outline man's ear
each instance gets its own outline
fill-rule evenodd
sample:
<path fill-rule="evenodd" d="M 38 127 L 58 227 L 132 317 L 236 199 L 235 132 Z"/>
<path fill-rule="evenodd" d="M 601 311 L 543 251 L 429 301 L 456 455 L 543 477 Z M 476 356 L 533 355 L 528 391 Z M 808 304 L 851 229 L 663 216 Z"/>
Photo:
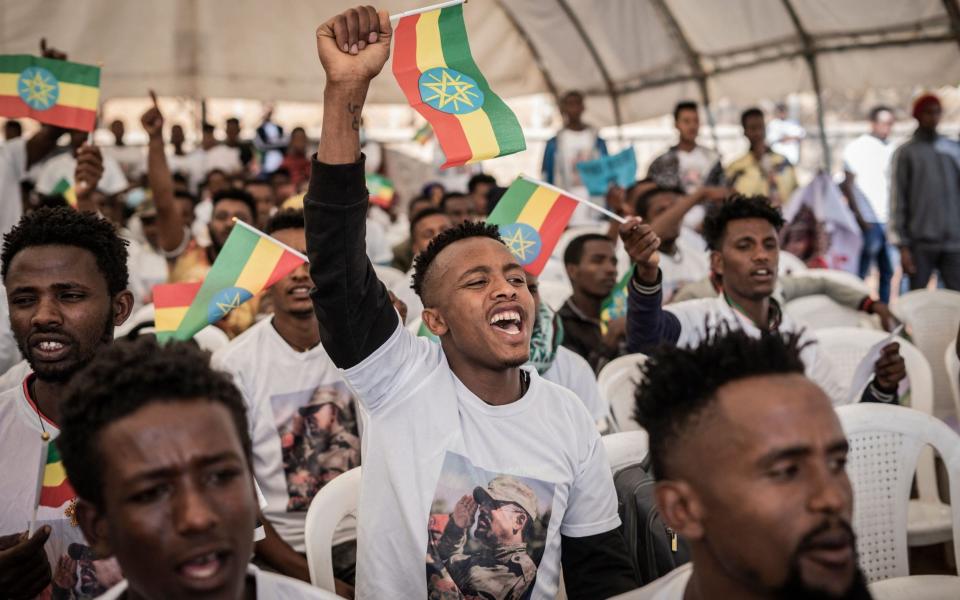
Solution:
<path fill-rule="evenodd" d="M 579 267 L 575 264 L 565 264 L 564 267 L 569 280 L 572 282 L 578 277 Z"/>
<path fill-rule="evenodd" d="M 655 489 L 655 495 L 659 511 L 666 524 L 679 534 L 691 540 L 700 540 L 704 535 L 703 521 L 704 513 L 703 506 L 697 495 L 689 484 L 684 481 L 670 480 L 657 481 Z"/>
<path fill-rule="evenodd" d="M 104 513 L 92 503 L 79 497 L 76 506 L 76 516 L 78 524 L 82 531 L 86 540 L 98 559 L 111 557 L 114 553 L 108 534 L 108 525 Z"/>
<path fill-rule="evenodd" d="M 723 276 L 723 267 L 724 263 L 722 255 L 719 251 L 710 251 L 710 261 L 711 271 L 719 275 Z"/>
<path fill-rule="evenodd" d="M 435 308 L 424 308 L 422 315 L 422 322 L 426 325 L 428 330 L 436 336 L 441 337 L 448 332 L 448 327 L 445 320 L 440 312 Z"/>
<path fill-rule="evenodd" d="M 113 326 L 118 327 L 124 323 L 130 317 L 134 303 L 133 293 L 128 290 L 124 290 L 114 296 L 112 300 L 113 320 Z"/>

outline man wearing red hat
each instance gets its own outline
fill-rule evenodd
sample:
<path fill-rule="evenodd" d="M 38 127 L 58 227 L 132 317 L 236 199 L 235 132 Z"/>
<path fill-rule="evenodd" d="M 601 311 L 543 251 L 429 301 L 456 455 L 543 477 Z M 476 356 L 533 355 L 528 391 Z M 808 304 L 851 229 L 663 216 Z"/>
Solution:
<path fill-rule="evenodd" d="M 900 247 L 903 272 L 910 277 L 910 289 L 921 289 L 926 287 L 935 270 L 947 288 L 960 291 L 960 144 L 938 134 L 937 130 L 942 110 L 939 98 L 932 94 L 924 94 L 914 102 L 912 114 L 919 126 L 912 137 L 897 150 L 893 160 L 890 234 L 892 242 Z"/>

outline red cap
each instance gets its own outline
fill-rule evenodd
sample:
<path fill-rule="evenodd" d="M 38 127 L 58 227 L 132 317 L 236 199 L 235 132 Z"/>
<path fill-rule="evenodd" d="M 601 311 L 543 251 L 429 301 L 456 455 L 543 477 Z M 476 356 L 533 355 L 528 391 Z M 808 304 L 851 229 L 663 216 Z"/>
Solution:
<path fill-rule="evenodd" d="M 917 119 L 922 111 L 930 105 L 934 104 L 941 107 L 941 101 L 936 95 L 929 93 L 922 95 L 915 100 L 913 104 L 912 113 L 913 118 Z"/>

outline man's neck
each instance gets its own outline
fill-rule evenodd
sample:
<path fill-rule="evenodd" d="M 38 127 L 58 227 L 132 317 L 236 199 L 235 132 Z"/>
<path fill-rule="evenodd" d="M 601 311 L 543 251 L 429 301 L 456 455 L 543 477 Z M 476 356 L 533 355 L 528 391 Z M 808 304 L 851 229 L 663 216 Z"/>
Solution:
<path fill-rule="evenodd" d="M 29 392 L 31 398 L 42 415 L 51 421 L 56 424 L 60 424 L 60 407 L 67 383 L 41 381 L 38 377 L 34 377 L 30 379 Z"/>
<path fill-rule="evenodd" d="M 296 314 L 276 312 L 271 324 L 283 340 L 297 352 L 304 352 L 315 347 L 320 341 L 319 326 L 315 313 L 311 311 L 304 314 Z"/>
<path fill-rule="evenodd" d="M 183 149 L 183 144 L 179 144 L 181 145 L 174 145 L 174 151 L 175 155 L 179 156 L 183 156 L 185 155 L 185 151 Z"/>
<path fill-rule="evenodd" d="M 750 147 L 750 152 L 753 156 L 759 160 L 767 151 L 767 146 L 765 143 L 761 143 Z"/>
<path fill-rule="evenodd" d="M 741 312 L 746 316 L 762 331 L 766 331 L 769 327 L 770 305 L 770 296 L 765 296 L 759 300 L 747 298 L 736 294 L 728 288 L 725 291 L 727 299 L 735 309 Z"/>
<path fill-rule="evenodd" d="M 601 307 L 604 299 L 599 299 L 593 296 L 587 294 L 581 290 L 575 290 L 570 300 L 576 308 L 589 318 L 594 319 L 600 319 Z"/>
<path fill-rule="evenodd" d="M 678 144 L 678 149 L 685 152 L 689 152 L 693 151 L 696 147 L 696 141 L 688 141 L 681 138 Z"/>
<path fill-rule="evenodd" d="M 516 367 L 494 370 L 478 366 L 476 362 L 455 352 L 447 352 L 445 346 L 444 351 L 451 369 L 460 381 L 475 395 L 487 404 L 494 406 L 500 406 L 512 403 L 520 399 L 523 394 L 520 368 Z"/>
<path fill-rule="evenodd" d="M 578 132 L 587 129 L 586 124 L 581 121 L 570 121 L 565 125 L 565 129 Z"/>
<path fill-rule="evenodd" d="M 722 566 L 715 570 L 704 565 L 702 561 L 697 561 L 695 566 L 687 583 L 684 595 L 684 600 L 712 600 L 724 598 L 735 598 L 739 600 L 770 600 L 769 597 L 745 586 L 722 571 Z"/>

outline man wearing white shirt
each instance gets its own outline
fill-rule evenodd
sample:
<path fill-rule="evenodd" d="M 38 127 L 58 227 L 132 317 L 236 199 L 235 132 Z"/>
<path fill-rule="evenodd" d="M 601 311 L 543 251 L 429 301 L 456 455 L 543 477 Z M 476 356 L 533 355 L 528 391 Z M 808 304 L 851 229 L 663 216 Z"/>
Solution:
<path fill-rule="evenodd" d="M 843 155 L 845 179 L 841 187 L 863 230 L 864 241 L 859 263 L 859 277 L 865 278 L 876 261 L 879 273 L 879 297 L 882 302 L 889 303 L 893 265 L 885 231 L 889 217 L 891 161 L 894 150 L 888 139 L 894 123 L 893 111 L 886 106 L 877 106 L 870 111 L 870 132 L 859 137 L 845 147 Z"/>
<path fill-rule="evenodd" d="M 503 244 L 495 227 L 470 222 L 440 234 L 416 261 L 415 287 L 424 304 L 423 323 L 442 340 L 439 345 L 406 332 L 365 254 L 363 232 L 368 203 L 356 116 L 362 108 L 371 79 L 380 72 L 389 55 L 392 28 L 387 13 L 360 6 L 336 16 L 316 30 L 318 53 L 326 74 L 322 134 L 306 197 L 307 247 L 315 289 L 312 294 L 325 348 L 352 386 L 367 415 L 362 443 L 364 461 L 359 510 L 356 596 L 360 599 L 438 597 L 443 594 L 543 600 L 557 596 L 561 564 L 568 598 L 605 598 L 635 586 L 621 536 L 612 476 L 591 417 L 572 393 L 520 367 L 528 360 L 534 307 L 521 266 Z M 492 551 L 477 554 L 481 544 Z"/>
<path fill-rule="evenodd" d="M 680 347 L 696 347 L 705 339 L 710 329 L 722 324 L 758 337 L 771 333 L 801 333 L 800 329 L 772 297 L 776 288 L 779 256 L 778 231 L 783 224 L 781 214 L 762 197 L 746 198 L 735 194 L 705 219 L 704 233 L 711 251 L 711 269 L 724 282 L 720 294 L 714 298 L 677 303 L 662 309 L 662 274 L 659 268 L 659 240 L 650 227 L 630 218 L 621 228 L 621 237 L 636 267 L 628 292 L 627 337 L 628 352 L 648 352 L 662 344 Z M 907 375 L 897 343 L 892 343 L 885 348 L 875 367 L 875 376 L 863 392 L 863 401 L 896 403 L 899 382 Z M 835 380 L 828 359 L 818 346 L 813 332 L 802 331 L 805 343 L 802 353 L 808 376 L 821 384 L 836 404 L 846 403 L 857 390 L 849 390 L 849 384 Z"/>
<path fill-rule="evenodd" d="M 643 369 L 644 383 L 637 390 L 636 415 L 649 436 L 649 454 L 656 483 L 654 493 L 660 518 L 690 545 L 692 561 L 638 590 L 617 597 L 621 600 L 704 600 L 714 598 L 749 600 L 821 599 L 846 600 L 870 599 L 864 577 L 857 564 L 855 537 L 852 529 L 853 491 L 845 467 L 849 445 L 828 397 L 815 381 L 805 376 L 801 336 L 774 334 L 756 338 L 743 331 L 714 330 L 700 345 L 687 349 L 664 349 L 651 356 Z"/>
<path fill-rule="evenodd" d="M 206 354 L 189 344 L 175 343 L 160 347 L 150 336 L 130 343 L 125 341 L 99 355 L 74 381 L 64 411 L 63 428 L 58 443 L 65 469 L 78 494 L 74 516 L 92 548 L 92 557 L 116 557 L 126 579 L 110 588 L 100 599 L 133 598 L 148 600 L 174 598 L 248 598 L 286 600 L 301 598 L 333 598 L 337 596 L 289 578 L 261 571 L 249 564 L 258 512 L 258 500 L 251 468 L 251 446 L 243 399 L 226 374 L 210 369 Z"/>
<path fill-rule="evenodd" d="M 253 466 L 255 475 L 268 504 L 266 510 L 266 539 L 256 545 L 257 558 L 285 575 L 309 581 L 304 530 L 307 509 L 317 492 L 341 473 L 360 465 L 360 447 L 354 398 L 343 378 L 320 343 L 320 332 L 309 294 L 311 284 L 306 265 L 301 265 L 267 291 L 273 302 L 274 316 L 262 320 L 214 354 L 212 363 L 230 374 L 244 397 L 253 445 Z M 267 223 L 266 233 L 302 253 L 306 250 L 303 213 L 298 210 L 283 210 Z M 355 547 L 347 542 L 355 535 L 352 526 L 341 529 L 334 541 L 335 575 L 348 583 L 352 576 Z"/>
<path fill-rule="evenodd" d="M 88 138 L 88 133 L 80 131 L 70 131 L 70 139 L 69 150 L 54 157 L 45 162 L 40 168 L 36 183 L 36 190 L 41 194 L 51 194 L 64 179 L 70 185 L 74 185 L 74 174 L 77 165 L 76 152 Z M 110 196 L 126 190 L 129 184 L 118 162 L 106 153 L 103 157 L 103 174 L 97 188 Z"/>

